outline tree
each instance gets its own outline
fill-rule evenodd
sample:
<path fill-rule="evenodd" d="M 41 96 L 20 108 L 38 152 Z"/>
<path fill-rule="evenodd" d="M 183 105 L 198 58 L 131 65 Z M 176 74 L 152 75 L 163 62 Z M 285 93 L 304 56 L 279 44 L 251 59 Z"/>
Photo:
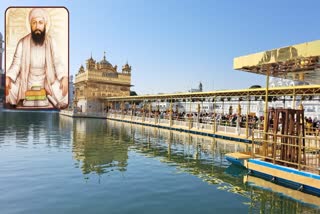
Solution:
<path fill-rule="evenodd" d="M 130 91 L 130 96 L 137 96 L 138 94 L 134 91 Z"/>
<path fill-rule="evenodd" d="M 259 85 L 253 85 L 249 88 L 252 89 L 257 88 L 261 88 L 261 86 Z"/>

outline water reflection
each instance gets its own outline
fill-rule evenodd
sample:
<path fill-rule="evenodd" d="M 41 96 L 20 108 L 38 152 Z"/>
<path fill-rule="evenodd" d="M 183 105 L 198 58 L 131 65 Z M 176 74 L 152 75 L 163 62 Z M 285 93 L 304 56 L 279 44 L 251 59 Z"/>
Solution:
<path fill-rule="evenodd" d="M 61 116 L 60 119 L 62 127 L 70 125 L 72 126 L 72 134 L 73 144 L 72 146 L 73 158 L 80 163 L 83 174 L 88 174 L 93 173 L 100 175 L 115 170 L 122 171 L 126 171 L 128 156 L 128 149 L 130 145 L 130 136 L 126 135 L 123 129 L 113 129 L 108 127 L 106 121 L 94 119 L 72 119 L 65 116 Z"/>
<path fill-rule="evenodd" d="M 316 208 L 318 207 L 318 211 L 320 212 L 319 207 L 320 209 L 320 201 L 319 197 L 311 195 L 295 190 L 290 189 L 259 178 L 248 175 L 244 176 L 244 182 L 248 183 L 247 189 L 252 193 L 250 196 L 251 201 L 250 202 L 250 207 L 252 212 L 256 209 L 254 209 L 257 205 L 260 207 L 260 211 L 263 212 L 267 211 L 271 208 L 274 210 L 279 210 L 284 211 L 289 210 L 293 213 L 300 213 L 304 210 L 304 206 L 301 204 L 309 204 Z"/>
<path fill-rule="evenodd" d="M 0 110 L 0 145 L 6 143 L 8 144 L 13 143 L 20 147 L 27 147 L 31 145 L 43 144 L 45 142 L 47 145 L 47 147 L 63 147 L 70 144 L 70 138 L 69 133 L 63 130 L 59 129 L 59 114 L 56 112 L 50 112 L 20 111 L 20 112 Z"/>
<path fill-rule="evenodd" d="M 207 183 L 212 184 L 219 185 L 218 189 L 221 189 L 243 195 L 248 194 L 239 186 L 243 186 L 243 177 L 238 175 L 245 175 L 247 170 L 236 168 L 238 174 L 227 173 L 227 171 L 233 171 L 232 166 L 228 163 L 224 157 L 224 154 L 230 152 L 243 151 L 247 151 L 247 146 L 243 144 L 219 140 L 211 137 L 206 137 L 189 134 L 186 133 L 151 127 L 133 125 L 116 122 L 110 122 L 109 128 L 112 123 L 114 128 L 126 130 L 126 133 L 134 138 L 135 142 L 130 148 L 130 150 L 146 156 L 156 158 L 163 162 L 172 166 L 175 166 L 180 173 L 189 173 L 197 176 Z"/>
<path fill-rule="evenodd" d="M 294 200 L 288 196 L 270 191 L 267 191 L 259 186 L 246 185 L 242 178 L 247 178 L 247 171 L 229 164 L 224 158 L 224 154 L 229 152 L 244 151 L 248 151 L 248 146 L 244 144 L 240 143 L 217 140 L 213 138 L 193 135 L 180 132 L 137 125 L 123 123 L 112 121 L 105 122 L 104 131 L 106 135 L 104 144 L 110 145 L 109 150 L 104 154 L 112 157 L 116 156 L 108 153 L 117 153 L 119 145 L 113 143 L 117 138 L 121 143 L 122 147 L 122 155 L 127 158 L 127 151 L 132 151 L 148 157 L 155 158 L 168 165 L 176 167 L 177 171 L 181 173 L 188 173 L 197 176 L 209 184 L 216 185 L 219 190 L 231 192 L 245 198 L 249 201 L 245 203 L 249 208 L 249 213 L 265 212 L 278 213 L 287 213 L 318 212 L 317 205 L 311 201 Z M 96 145 L 88 148 L 94 149 L 100 147 Z M 78 156 L 85 156 L 91 153 L 83 153 Z M 108 159 L 108 163 L 115 160 Z M 87 145 L 83 141 L 81 145 Z M 90 137 L 86 140 L 92 140 Z M 106 157 L 102 154 L 101 157 Z M 290 189 L 287 193 L 289 195 Z"/>
<path fill-rule="evenodd" d="M 95 212 L 108 210 L 112 213 L 119 212 L 119 208 L 125 208 L 122 213 L 136 210 L 131 213 L 156 212 L 165 212 L 161 207 L 171 207 L 171 211 L 179 207 L 182 213 L 195 213 L 191 208 L 199 209 L 204 208 L 202 213 L 210 213 L 220 208 L 220 198 L 225 201 L 223 208 L 233 213 L 236 208 L 240 211 L 255 213 L 319 213 L 319 198 L 303 195 L 299 192 L 277 187 L 271 184 L 246 175 L 246 170 L 231 165 L 223 158 L 226 152 L 245 151 L 249 148 L 244 144 L 218 140 L 208 137 L 204 137 L 150 127 L 96 119 L 76 119 L 60 116 L 55 113 L 27 112 L 0 112 L 0 166 L 0 190 L 5 193 L 0 199 L 4 213 L 19 213 L 19 209 L 15 212 L 16 201 L 25 202 L 20 205 L 21 210 L 30 213 L 46 213 L 48 207 L 60 206 L 61 213 L 67 213 L 70 206 L 79 205 L 78 213 L 90 211 Z M 104 182 L 88 184 L 83 178 L 99 177 L 103 175 L 108 175 Z M 160 205 L 153 210 L 155 200 Z M 248 185 L 244 182 L 243 178 L 249 181 Z M 56 200 L 46 200 L 50 197 Z M 195 207 L 193 201 L 198 201 Z"/>

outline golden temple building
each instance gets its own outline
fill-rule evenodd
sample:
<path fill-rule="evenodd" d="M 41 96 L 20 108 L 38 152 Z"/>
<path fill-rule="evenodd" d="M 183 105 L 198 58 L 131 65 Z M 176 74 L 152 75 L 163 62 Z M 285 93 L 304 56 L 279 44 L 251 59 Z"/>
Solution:
<path fill-rule="evenodd" d="M 105 104 L 103 98 L 109 97 L 128 96 L 130 95 L 131 79 L 131 66 L 127 63 L 122 67 L 122 71 L 120 72 L 117 71 L 117 65 L 113 66 L 111 63 L 106 60 L 105 53 L 103 58 L 100 62 L 96 62 L 91 56 L 86 62 L 86 69 L 81 65 L 79 70 L 75 77 L 75 94 L 74 105 L 78 107 L 79 111 L 84 112 L 99 112 L 103 111 L 106 105 Z"/>

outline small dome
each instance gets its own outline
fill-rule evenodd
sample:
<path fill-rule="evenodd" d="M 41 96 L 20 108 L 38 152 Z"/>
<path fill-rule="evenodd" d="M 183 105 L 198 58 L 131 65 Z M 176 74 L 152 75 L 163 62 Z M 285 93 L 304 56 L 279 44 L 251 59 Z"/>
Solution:
<path fill-rule="evenodd" d="M 84 72 L 84 68 L 83 65 L 81 65 L 79 71 L 79 73 L 83 73 Z"/>
<path fill-rule="evenodd" d="M 87 58 L 87 63 L 94 64 L 95 62 L 95 61 L 92 57 L 92 55 L 88 60 Z"/>
<path fill-rule="evenodd" d="M 122 66 L 122 69 L 125 70 L 131 70 L 131 67 L 128 63 L 127 61 L 126 64 Z"/>
<path fill-rule="evenodd" d="M 104 66 L 111 67 L 112 67 L 112 64 L 106 60 L 105 52 L 104 51 L 104 56 L 102 60 L 100 62 L 100 66 L 101 64 L 104 68 Z"/>
<path fill-rule="evenodd" d="M 94 61 L 92 57 L 92 51 L 89 59 L 86 60 L 89 61 Z"/>

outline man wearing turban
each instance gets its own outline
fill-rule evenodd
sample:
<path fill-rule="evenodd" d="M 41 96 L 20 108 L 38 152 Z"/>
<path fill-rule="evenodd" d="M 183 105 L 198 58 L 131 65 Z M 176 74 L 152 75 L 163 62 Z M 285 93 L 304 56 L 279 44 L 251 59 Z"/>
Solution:
<path fill-rule="evenodd" d="M 31 33 L 30 33 L 19 40 L 16 49 L 11 66 L 6 73 L 6 102 L 16 106 L 20 101 L 25 99 L 26 90 L 30 90 L 34 86 L 39 86 L 45 89 L 47 95 L 54 98 L 56 102 L 55 106 L 59 108 L 65 107 L 68 103 L 68 71 L 64 68 L 60 59 L 54 42 L 49 35 L 46 35 L 46 28 L 48 20 L 48 14 L 44 9 L 38 8 L 33 8 L 29 14 L 29 18 Z"/>

